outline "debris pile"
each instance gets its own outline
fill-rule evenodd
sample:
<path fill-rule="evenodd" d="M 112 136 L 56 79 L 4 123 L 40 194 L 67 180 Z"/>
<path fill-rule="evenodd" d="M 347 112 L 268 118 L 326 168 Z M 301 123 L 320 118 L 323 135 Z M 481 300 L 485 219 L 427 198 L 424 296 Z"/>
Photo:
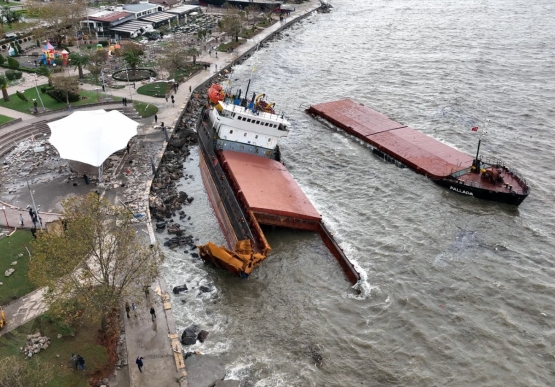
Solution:
<path fill-rule="evenodd" d="M 27 357 L 31 357 L 39 352 L 48 348 L 50 344 L 49 338 L 45 336 L 41 336 L 40 332 L 27 336 L 27 344 L 22 350 Z"/>

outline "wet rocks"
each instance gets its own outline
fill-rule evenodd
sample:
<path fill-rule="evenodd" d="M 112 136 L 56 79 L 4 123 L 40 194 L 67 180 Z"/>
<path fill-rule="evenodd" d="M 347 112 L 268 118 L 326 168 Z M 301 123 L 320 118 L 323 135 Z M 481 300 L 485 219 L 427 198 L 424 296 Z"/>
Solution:
<path fill-rule="evenodd" d="M 192 235 L 185 236 L 181 235 L 178 235 L 178 236 L 171 238 L 164 242 L 164 246 L 166 246 L 172 249 L 182 246 L 188 245 L 189 246 L 194 246 L 194 239 Z"/>
<path fill-rule="evenodd" d="M 196 339 L 202 343 L 205 341 L 209 333 L 210 332 L 204 331 L 206 330 L 201 330 L 198 334 Z"/>
<path fill-rule="evenodd" d="M 183 291 L 187 291 L 188 289 L 186 284 L 182 284 L 184 285 L 175 286 L 173 289 L 173 293 L 175 294 L 178 294 Z"/>
<path fill-rule="evenodd" d="M 21 349 L 27 357 L 31 357 L 38 353 L 42 350 L 44 350 L 48 348 L 50 344 L 49 338 L 45 336 L 41 336 L 40 332 L 27 336 L 27 341 L 26 346 Z"/>
<path fill-rule="evenodd" d="M 192 325 L 184 330 L 181 337 L 181 343 L 184 345 L 192 345 L 196 343 L 198 334 L 200 329 L 197 325 Z"/>
<path fill-rule="evenodd" d="M 201 285 L 199 288 L 200 291 L 204 293 L 208 293 L 212 291 L 212 288 L 208 286 Z"/>

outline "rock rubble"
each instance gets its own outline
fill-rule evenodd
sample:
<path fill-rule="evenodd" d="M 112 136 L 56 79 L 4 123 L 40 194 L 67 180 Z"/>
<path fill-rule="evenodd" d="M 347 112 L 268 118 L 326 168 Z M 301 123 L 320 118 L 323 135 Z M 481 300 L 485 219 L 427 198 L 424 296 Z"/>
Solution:
<path fill-rule="evenodd" d="M 49 338 L 45 336 L 41 336 L 40 332 L 27 336 L 27 342 L 25 347 L 21 348 L 25 355 L 30 358 L 37 354 L 42 350 L 46 350 L 49 346 L 50 342 Z"/>

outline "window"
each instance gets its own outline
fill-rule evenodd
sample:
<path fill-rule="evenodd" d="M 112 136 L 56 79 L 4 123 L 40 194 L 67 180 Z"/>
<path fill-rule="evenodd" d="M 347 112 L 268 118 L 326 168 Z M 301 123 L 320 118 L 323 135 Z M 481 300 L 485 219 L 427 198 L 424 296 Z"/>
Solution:
<path fill-rule="evenodd" d="M 247 135 L 247 133 L 244 133 L 244 137 L 248 136 Z"/>
<path fill-rule="evenodd" d="M 268 142 L 272 141 L 271 140 L 271 138 L 268 138 Z"/>
<path fill-rule="evenodd" d="M 233 130 L 230 130 L 229 133 L 232 134 L 233 132 Z"/>
<path fill-rule="evenodd" d="M 255 135 L 255 139 L 258 139 L 258 135 Z"/>
<path fill-rule="evenodd" d="M 248 120 L 247 118 L 247 122 L 251 122 L 251 121 L 250 117 Z"/>
<path fill-rule="evenodd" d="M 260 123 L 260 121 L 256 121 L 256 124 L 259 125 Z"/>
<path fill-rule="evenodd" d="M 268 126 L 270 124 L 266 123 L 265 122 L 264 126 Z"/>

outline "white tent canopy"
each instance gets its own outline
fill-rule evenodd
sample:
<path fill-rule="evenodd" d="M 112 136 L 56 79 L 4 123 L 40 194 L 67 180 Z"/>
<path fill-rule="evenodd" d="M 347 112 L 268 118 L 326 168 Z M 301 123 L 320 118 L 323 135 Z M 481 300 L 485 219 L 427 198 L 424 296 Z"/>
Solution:
<path fill-rule="evenodd" d="M 77 111 L 62 119 L 47 124 L 51 130 L 50 142 L 58 151 L 61 158 L 77 161 L 98 167 L 113 153 L 126 147 L 129 140 L 137 134 L 137 128 L 139 124 L 118 111 L 92 110 L 94 111 Z"/>

